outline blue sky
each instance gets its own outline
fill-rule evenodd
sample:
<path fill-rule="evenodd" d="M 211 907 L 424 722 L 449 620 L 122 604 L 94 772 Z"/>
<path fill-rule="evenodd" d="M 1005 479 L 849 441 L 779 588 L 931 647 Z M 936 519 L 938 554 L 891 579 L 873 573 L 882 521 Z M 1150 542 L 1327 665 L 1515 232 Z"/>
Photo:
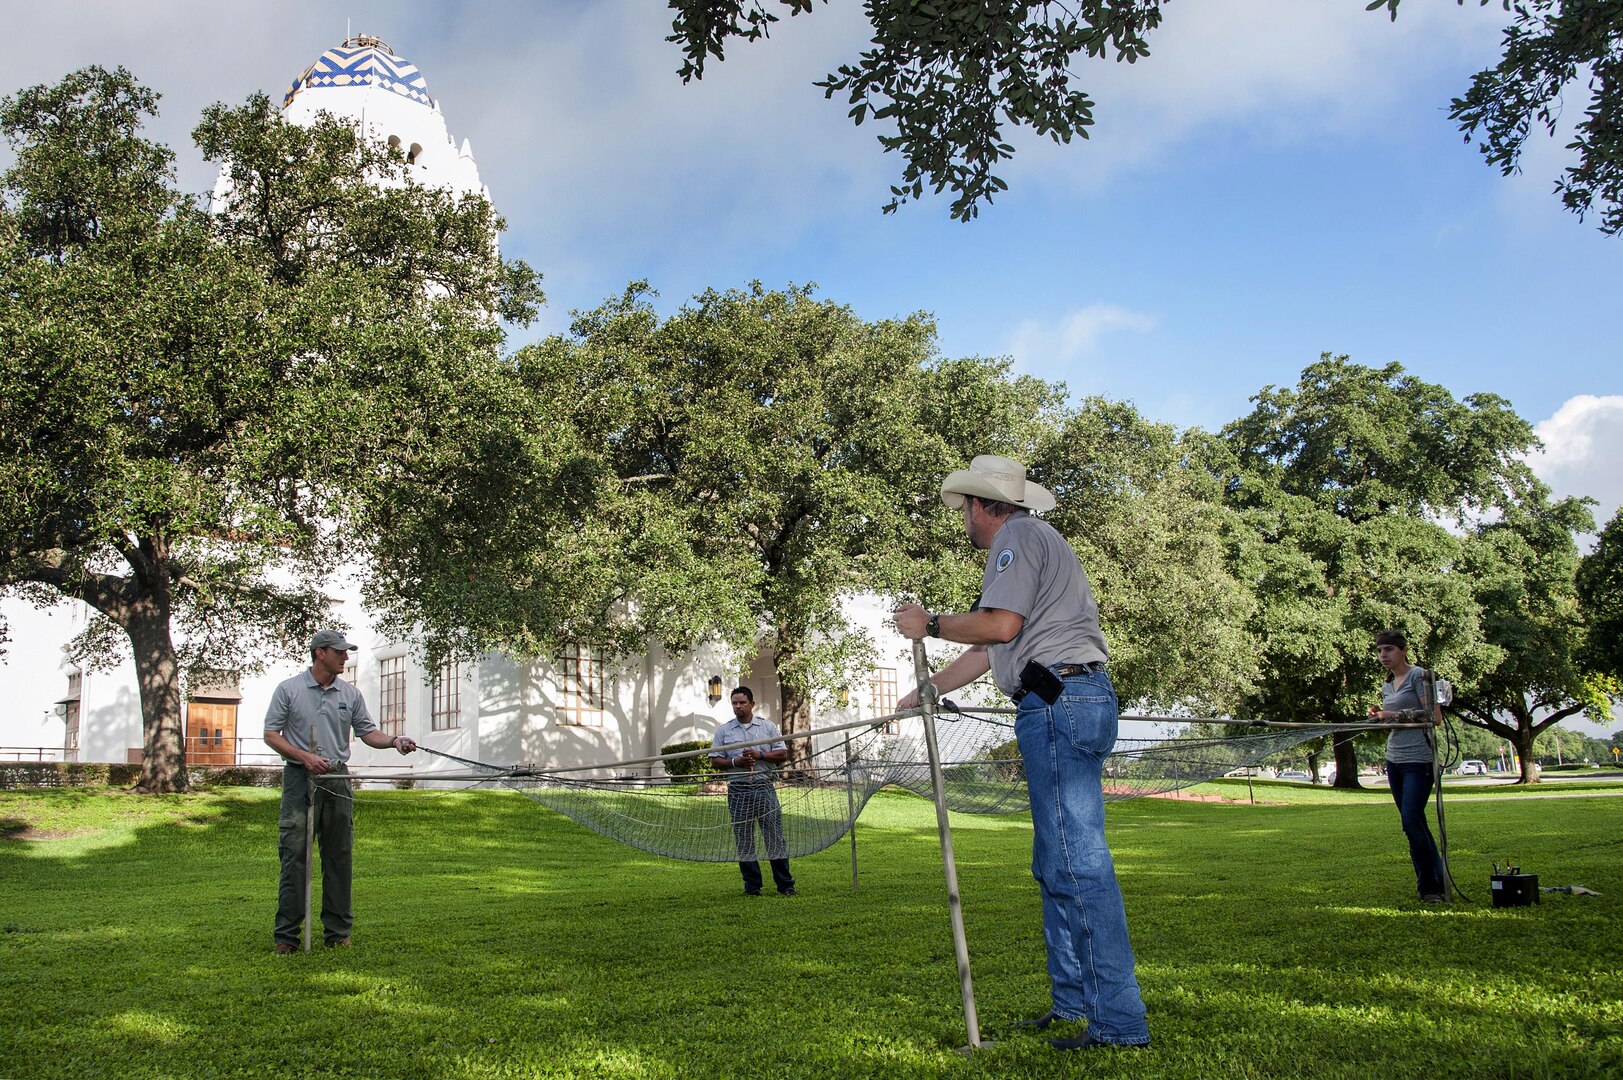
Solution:
<path fill-rule="evenodd" d="M 1535 464 L 1559 492 L 1595 496 L 1605 517 L 1622 502 L 1623 386 L 1617 293 L 1623 246 L 1562 210 L 1550 191 L 1564 158 L 1559 136 L 1530 148 L 1523 175 L 1507 179 L 1483 164 L 1446 117 L 1448 99 L 1497 56 L 1501 10 L 1410 0 L 1395 25 L 1357 0 L 1184 0 L 1168 6 L 1148 59 L 1131 66 L 1100 60 L 1079 65 L 1080 83 L 1099 103 L 1093 138 L 1060 148 L 1026 136 L 1003 174 L 1012 190 L 968 225 L 949 220 L 945 199 L 928 199 L 887 217 L 878 212 L 901 165 L 809 84 L 863 47 L 865 23 L 854 0 L 781 23 L 770 42 L 735 47 L 701 84 L 682 86 L 664 8 L 645 0 L 600 3 L 292 2 L 277 5 L 161 0 L 136 5 L 90 0 L 12 7 L 0 53 L 0 92 L 53 79 L 84 63 L 123 64 L 165 95 L 156 134 L 178 148 L 184 185 L 204 191 L 213 180 L 186 138 L 204 104 L 282 88 L 347 29 L 378 35 L 420 67 L 456 139 L 470 138 L 485 183 L 510 224 L 503 249 L 541 270 L 551 303 L 536 326 L 515 332 L 515 344 L 566 327 L 571 309 L 593 307 L 634 279 L 648 279 L 671 309 L 702 288 L 807 282 L 870 319 L 932 311 L 945 355 L 1012 355 L 1019 370 L 1065 381 L 1075 393 L 1131 399 L 1152 419 L 1212 428 L 1240 415 L 1262 385 L 1290 383 L 1323 350 L 1377 366 L 1393 360 L 1460 395 L 1486 390 L 1507 397 L 1549 444 Z"/>

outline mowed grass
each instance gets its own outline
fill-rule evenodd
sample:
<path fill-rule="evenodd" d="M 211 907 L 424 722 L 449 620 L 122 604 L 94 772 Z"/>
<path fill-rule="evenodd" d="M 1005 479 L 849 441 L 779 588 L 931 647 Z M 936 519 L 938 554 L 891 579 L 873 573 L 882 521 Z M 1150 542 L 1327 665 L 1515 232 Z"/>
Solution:
<path fill-rule="evenodd" d="M 1038 896 L 1029 876 L 1030 823 L 1023 817 L 952 818 L 982 1033 L 996 1044 L 961 1056 L 966 1040 L 932 804 L 909 794 L 882 792 L 859 819 L 860 890 L 853 892 L 847 844 L 795 862 L 802 896 L 745 898 L 734 866 L 667 861 L 615 844 L 515 794 L 367 791 L 358 800 L 354 948 L 278 957 L 270 952 L 276 876 L 276 792 L 231 789 L 156 800 L 107 791 L 0 792 L 0 1077 L 696 1077 L 700 1076 L 1511 1077 L 1623 1075 L 1622 797 L 1454 802 L 1448 814 L 1456 877 L 1475 902 L 1421 907 L 1390 800 L 1317 791 L 1306 805 L 1142 799 L 1112 804 L 1108 815 L 1154 1037 L 1152 1049 L 1063 1055 L 1009 1024 L 1048 1007 Z M 1547 885 L 1583 884 L 1602 896 L 1547 895 L 1537 908 L 1490 908 L 1489 863 L 1511 857 Z"/>

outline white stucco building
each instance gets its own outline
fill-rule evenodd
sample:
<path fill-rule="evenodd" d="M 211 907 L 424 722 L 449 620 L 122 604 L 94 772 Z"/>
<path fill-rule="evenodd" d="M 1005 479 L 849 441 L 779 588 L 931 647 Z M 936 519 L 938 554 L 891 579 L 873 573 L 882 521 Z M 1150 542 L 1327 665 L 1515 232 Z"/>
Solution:
<path fill-rule="evenodd" d="M 384 730 L 459 756 L 500 764 L 532 762 L 545 767 L 584 765 L 651 756 L 669 743 L 709 738 L 716 724 L 731 715 L 725 696 L 738 681 L 752 687 L 764 715 L 775 720 L 779 693 L 770 656 L 757 655 L 741 665 L 718 646 L 701 645 L 679 656 L 654 647 L 642 655 L 611 660 L 589 642 L 569 646 L 552 656 L 524 659 L 489 654 L 476 663 L 425 671 L 406 644 L 382 639 L 354 594 L 335 581 L 334 619 L 351 627 L 350 638 L 361 645 L 351 674 Z M 82 672 L 66 660 L 62 646 L 86 626 L 90 612 L 75 601 L 40 610 L 16 599 L 2 604 L 13 636 L 0 669 L 0 760 L 128 761 L 138 759 L 143 739 L 134 663 L 127 661 L 114 670 Z M 420 71 L 378 38 L 357 36 L 325 52 L 295 79 L 283 98 L 286 118 L 306 124 L 321 112 L 358 121 L 367 132 L 402 149 L 419 183 L 488 196 L 468 142 L 457 144 Z M 297 652 L 271 661 L 264 675 L 186 687 L 185 720 L 188 760 L 201 764 L 278 764 L 279 760 L 260 739 L 264 714 L 274 685 L 308 665 L 308 654 Z M 888 713 L 912 676 L 911 646 L 889 628 L 886 608 L 876 598 L 857 598 L 846 604 L 848 619 L 878 645 L 880 660 L 838 703 L 819 709 L 815 722 L 824 725 Z M 353 743 L 351 765 L 431 775 L 461 766 L 430 755 L 401 756 Z M 230 192 L 223 176 L 215 197 Z"/>

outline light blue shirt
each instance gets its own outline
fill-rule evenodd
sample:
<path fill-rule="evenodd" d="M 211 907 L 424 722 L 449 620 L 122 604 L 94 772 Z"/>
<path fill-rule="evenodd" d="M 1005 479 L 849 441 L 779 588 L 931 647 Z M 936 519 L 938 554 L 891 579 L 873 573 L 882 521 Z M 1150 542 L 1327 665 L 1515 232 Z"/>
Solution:
<path fill-rule="evenodd" d="M 742 724 L 734 717 L 718 727 L 712 740 L 713 750 L 720 751 L 730 745 L 770 738 L 777 740 L 754 748 L 763 753 L 787 749 L 782 739 L 780 729 L 771 722 L 756 715 L 749 725 Z M 752 767 L 722 768 L 722 773 L 730 783 L 744 782 L 771 783 L 777 772 L 777 765 L 758 759 Z M 717 758 L 711 757 L 714 764 Z"/>
<path fill-rule="evenodd" d="M 359 737 L 379 728 L 370 715 L 359 689 L 337 676 L 329 687 L 322 688 L 307 668 L 303 673 L 283 681 L 275 689 L 266 715 L 265 732 L 279 732 L 297 748 L 314 753 L 335 762 L 345 762 L 349 759 L 351 733 Z M 311 746 L 312 727 L 319 745 Z"/>

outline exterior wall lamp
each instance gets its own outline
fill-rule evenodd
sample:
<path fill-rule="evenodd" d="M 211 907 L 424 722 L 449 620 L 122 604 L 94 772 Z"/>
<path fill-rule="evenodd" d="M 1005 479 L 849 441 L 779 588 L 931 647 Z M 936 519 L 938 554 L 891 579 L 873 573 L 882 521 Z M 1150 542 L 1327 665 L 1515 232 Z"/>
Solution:
<path fill-rule="evenodd" d="M 707 685 L 707 696 L 709 704 L 714 705 L 720 701 L 722 696 L 723 682 L 722 678 L 719 674 L 710 676 Z"/>

